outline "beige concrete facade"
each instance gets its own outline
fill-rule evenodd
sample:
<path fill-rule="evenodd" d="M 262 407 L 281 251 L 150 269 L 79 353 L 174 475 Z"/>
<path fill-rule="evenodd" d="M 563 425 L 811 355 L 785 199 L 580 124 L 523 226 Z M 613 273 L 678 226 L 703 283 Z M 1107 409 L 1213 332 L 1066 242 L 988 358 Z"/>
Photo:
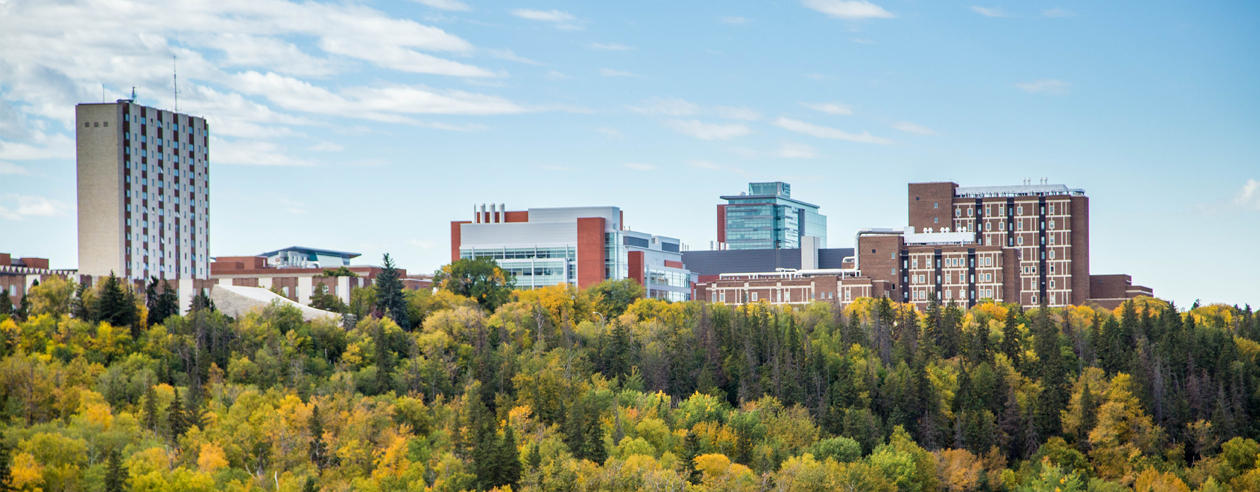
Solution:
<path fill-rule="evenodd" d="M 126 278 L 209 279 L 208 128 L 205 119 L 143 106 L 128 100 L 120 100 L 114 103 L 81 104 L 76 107 L 76 130 L 79 233 L 79 271 L 84 274 L 98 276 L 113 273 Z"/>

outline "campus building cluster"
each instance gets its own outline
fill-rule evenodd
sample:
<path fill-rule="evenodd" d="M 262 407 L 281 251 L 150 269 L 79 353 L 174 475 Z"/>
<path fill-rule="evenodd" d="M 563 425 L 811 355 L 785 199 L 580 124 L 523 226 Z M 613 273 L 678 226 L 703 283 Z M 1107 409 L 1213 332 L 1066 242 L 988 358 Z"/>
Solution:
<path fill-rule="evenodd" d="M 747 192 L 719 197 L 715 239 L 707 250 L 691 250 L 675 238 L 627 229 L 622 209 L 614 206 L 544 208 L 510 211 L 502 204 L 475 205 L 470 220 L 451 221 L 450 260 L 489 258 L 514 277 L 517 288 L 531 289 L 567 283 L 586 288 L 607 280 L 632 279 L 645 287 L 648 297 L 674 301 L 697 300 L 730 304 L 755 302 L 802 304 L 819 301 L 845 305 L 863 297 L 883 297 L 923 307 L 934 301 L 972 306 L 987 299 L 1029 307 L 1095 303 L 1107 308 L 1152 291 L 1123 274 L 1093 275 L 1090 263 L 1089 199 L 1083 190 L 1043 181 L 1035 184 L 969 187 L 950 182 L 909 183 L 907 224 L 897 228 L 856 230 L 852 248 L 828 248 L 827 218 L 816 205 L 794 198 L 788 182 L 750 182 Z M 320 289 L 349 303 L 352 289 L 372 285 L 382 268 L 350 263 L 357 253 L 296 246 L 249 256 L 210 256 L 209 125 L 203 118 L 144 106 L 125 98 L 114 103 L 81 104 L 76 107 L 79 269 L 51 270 L 46 259 L 0 255 L 0 286 L 17 303 L 34 282 L 52 276 L 72 277 L 89 287 L 99 277 L 114 274 L 139 287 L 152 277 L 171 283 L 186 308 L 194 293 L 223 286 L 266 288 L 303 305 Z M 409 275 L 401 271 L 405 287 L 425 290 L 433 285 L 430 275 Z"/>

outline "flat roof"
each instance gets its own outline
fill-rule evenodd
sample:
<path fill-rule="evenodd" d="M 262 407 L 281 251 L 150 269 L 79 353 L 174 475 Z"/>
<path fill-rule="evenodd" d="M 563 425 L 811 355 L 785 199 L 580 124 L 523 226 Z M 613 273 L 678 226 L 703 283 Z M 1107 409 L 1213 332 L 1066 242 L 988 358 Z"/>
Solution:
<path fill-rule="evenodd" d="M 1063 184 L 1039 184 L 1037 185 L 978 186 L 968 187 L 957 187 L 954 192 L 955 197 L 1015 196 L 1063 195 L 1084 195 L 1084 189 L 1071 189 Z"/>
<path fill-rule="evenodd" d="M 820 208 L 819 206 L 793 198 L 779 195 L 724 195 L 719 197 L 724 200 L 745 199 L 779 199 L 797 203 L 815 208 Z"/>
<path fill-rule="evenodd" d="M 309 254 L 312 253 L 329 256 L 335 256 L 348 259 L 362 256 L 358 253 L 339 251 L 326 249 L 294 246 L 264 253 L 257 256 L 270 257 L 283 252 L 292 251 Z"/>

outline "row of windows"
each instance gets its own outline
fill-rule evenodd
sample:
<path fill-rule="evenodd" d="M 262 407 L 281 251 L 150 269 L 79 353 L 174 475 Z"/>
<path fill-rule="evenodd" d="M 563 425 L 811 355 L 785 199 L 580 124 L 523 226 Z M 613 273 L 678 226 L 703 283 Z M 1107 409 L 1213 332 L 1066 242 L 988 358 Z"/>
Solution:
<path fill-rule="evenodd" d="M 957 257 L 948 257 L 936 260 L 937 267 L 953 267 L 976 266 L 976 259 L 972 258 L 968 263 L 965 258 Z M 984 256 L 979 258 L 981 267 L 988 267 L 993 265 L 993 257 L 989 256 Z M 919 258 L 915 257 L 911 259 L 911 268 L 919 268 Z M 931 261 L 925 261 L 925 266 L 931 269 Z M 905 261 L 903 261 L 903 268 L 905 268 Z"/>
<path fill-rule="evenodd" d="M 576 259 L 576 247 L 553 247 L 551 248 L 497 248 L 493 249 L 461 248 L 460 253 L 462 259 L 481 258 L 488 258 L 497 260 L 512 259 L 540 259 L 555 258 Z"/>
<path fill-rule="evenodd" d="M 1020 215 L 1024 215 L 1024 207 L 1018 204 L 1014 209 L 1012 214 L 1012 208 L 1008 205 L 985 205 L 985 215 Z M 966 216 L 971 217 L 974 212 L 974 207 L 968 207 L 960 206 L 955 208 L 955 217 L 961 217 L 964 209 L 966 210 Z M 1055 204 L 1051 203 L 1041 207 L 1041 213 L 1052 215 L 1055 213 Z"/>

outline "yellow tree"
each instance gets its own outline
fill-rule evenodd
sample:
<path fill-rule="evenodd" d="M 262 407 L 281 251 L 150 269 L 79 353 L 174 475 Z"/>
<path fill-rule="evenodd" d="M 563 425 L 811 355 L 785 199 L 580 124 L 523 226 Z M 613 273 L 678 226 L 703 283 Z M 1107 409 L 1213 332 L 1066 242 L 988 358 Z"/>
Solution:
<path fill-rule="evenodd" d="M 1100 477 L 1112 480 L 1120 479 L 1126 482 L 1132 479 L 1133 467 L 1145 452 L 1155 452 L 1162 437 L 1162 429 L 1152 423 L 1151 417 L 1145 414 L 1132 391 L 1133 384 L 1129 375 L 1121 372 L 1111 381 L 1106 403 L 1099 407 L 1097 425 L 1088 435 L 1092 449 L 1090 453 Z"/>

